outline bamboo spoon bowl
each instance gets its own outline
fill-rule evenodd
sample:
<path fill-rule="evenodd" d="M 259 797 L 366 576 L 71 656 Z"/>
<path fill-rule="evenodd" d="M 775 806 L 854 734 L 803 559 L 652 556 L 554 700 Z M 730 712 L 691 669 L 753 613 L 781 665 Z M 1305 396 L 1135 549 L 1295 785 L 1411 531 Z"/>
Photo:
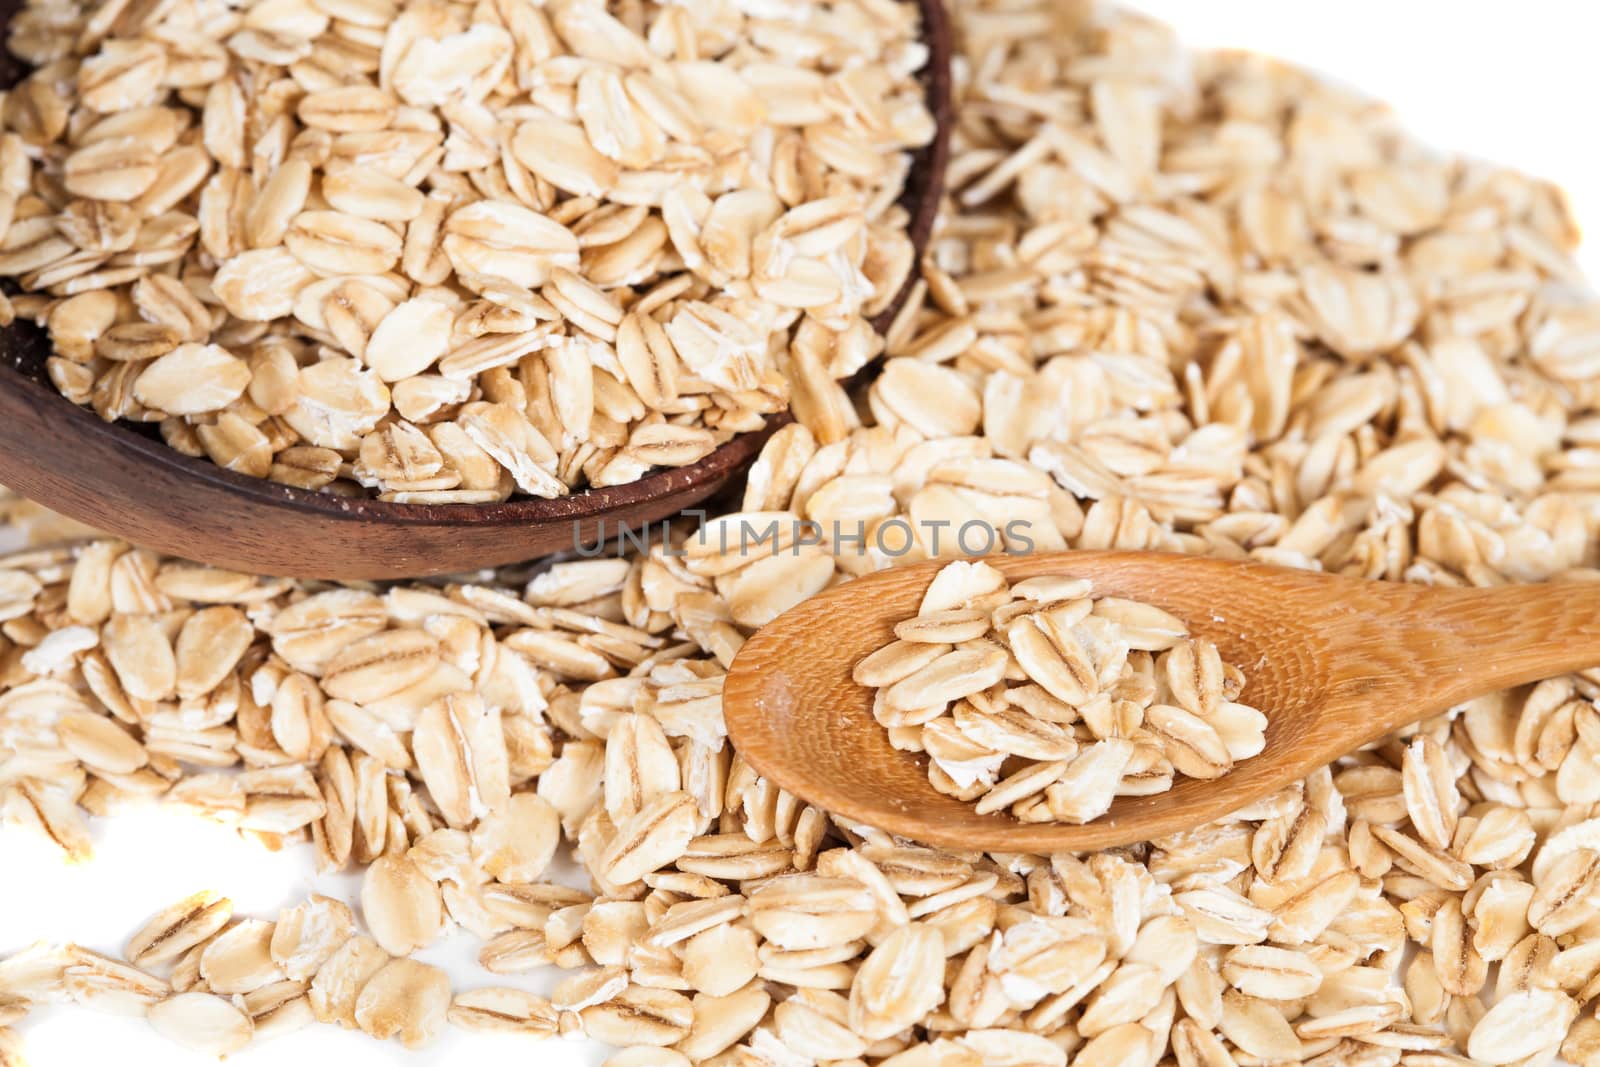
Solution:
<path fill-rule="evenodd" d="M 1096 594 L 1137 599 L 1172 612 L 1244 671 L 1248 682 L 1240 699 L 1267 715 L 1266 749 L 1212 782 L 1180 777 L 1166 794 L 1118 798 L 1107 815 L 1085 825 L 1024 824 L 1004 814 L 978 815 L 972 806 L 937 792 L 928 781 L 925 757 L 894 749 L 871 713 L 872 693 L 850 677 L 856 661 L 893 640 L 893 623 L 910 616 L 945 559 L 893 569 L 840 584 L 779 616 L 745 642 L 724 683 L 723 706 L 730 740 L 756 771 L 799 798 L 842 817 L 939 847 L 1042 854 L 1115 847 L 1179 832 L 1222 817 L 1375 740 L 1472 697 L 1600 663 L 1600 585 L 1580 582 L 1478 589 L 1451 589 L 1332 576 L 1247 562 L 1158 553 L 1089 551 L 988 559 L 1012 583 L 1046 574 L 1090 578 Z"/>
<path fill-rule="evenodd" d="M 108 422 L 61 396 L 44 373 L 50 345 L 43 331 L 20 321 L 0 331 L 0 482 L 60 513 L 145 546 L 219 567 L 265 574 L 334 579 L 386 579 L 463 572 L 517 562 L 634 532 L 709 498 L 753 462 L 767 438 L 791 418 L 785 413 L 769 417 L 762 429 L 735 437 L 693 465 L 657 470 L 630 484 L 582 491 L 557 499 L 518 498 L 490 505 L 401 504 L 302 490 L 234 473 L 171 449 L 149 426 Z M 930 236 L 941 198 L 951 130 L 950 31 L 942 0 L 918 0 L 929 57 L 921 76 L 937 132 L 932 142 L 915 153 L 901 204 L 909 215 L 908 233 L 919 260 Z M 884 332 L 911 294 L 911 278 L 873 324 Z M 23 74 L 20 64 L 0 50 L 0 86 L 10 86 Z M 0 0 L 0 33 L 18 6 L 17 0 Z"/>

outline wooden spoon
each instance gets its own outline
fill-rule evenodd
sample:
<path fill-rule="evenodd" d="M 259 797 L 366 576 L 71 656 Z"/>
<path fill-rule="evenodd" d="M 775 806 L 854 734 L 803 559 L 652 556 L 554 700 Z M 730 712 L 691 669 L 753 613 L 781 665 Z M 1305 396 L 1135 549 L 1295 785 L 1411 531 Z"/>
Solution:
<path fill-rule="evenodd" d="M 102 421 L 94 412 L 64 399 L 44 374 L 50 345 L 44 333 L 26 322 L 0 330 L 0 483 L 81 522 L 167 553 L 235 570 L 316 578 L 379 579 L 454 573 L 515 562 L 616 537 L 623 527 L 635 532 L 707 499 L 754 460 L 768 436 L 790 419 L 787 413 L 770 418 L 762 430 L 737 436 L 694 465 L 654 471 L 631 484 L 579 492 L 554 500 L 520 498 L 489 505 L 396 504 L 297 489 L 229 472 L 204 459 L 187 457 L 167 446 L 151 427 Z M 909 216 L 908 234 L 919 259 L 931 233 L 942 192 L 953 118 L 950 91 L 950 30 L 941 0 L 918 0 L 929 57 L 922 78 L 938 130 L 932 143 L 914 154 L 902 204 Z M 891 323 L 913 288 L 911 279 L 873 324 L 882 332 Z M 25 72 L 13 58 L 0 51 L 0 85 L 10 86 Z M 19 1 L 0 0 L 0 35 Z"/>
<path fill-rule="evenodd" d="M 1189 829 L 1226 815 L 1371 742 L 1477 695 L 1600 664 L 1600 585 L 1581 582 L 1458 590 L 1347 578 L 1256 563 L 1159 553 L 1089 551 L 988 559 L 1013 583 L 1043 574 L 1090 578 L 1095 594 L 1137 599 L 1172 612 L 1247 674 L 1242 700 L 1268 716 L 1265 750 L 1212 782 L 1179 777 L 1169 793 L 1117 799 L 1107 815 L 1086 825 L 1024 824 L 1004 814 L 983 815 L 929 785 L 924 757 L 894 749 L 871 713 L 872 693 L 850 678 L 855 662 L 893 639 L 893 623 L 913 615 L 928 584 L 947 560 L 922 563 L 851 580 L 800 604 L 761 629 L 742 647 L 726 679 L 722 705 L 732 743 L 757 771 L 802 800 L 840 816 L 939 847 L 1042 854 L 1115 847 Z"/>

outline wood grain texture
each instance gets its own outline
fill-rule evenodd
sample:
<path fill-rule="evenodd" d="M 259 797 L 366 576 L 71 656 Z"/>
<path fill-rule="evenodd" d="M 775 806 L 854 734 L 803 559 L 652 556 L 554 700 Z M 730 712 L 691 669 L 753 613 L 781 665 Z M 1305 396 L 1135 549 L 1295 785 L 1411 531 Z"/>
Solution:
<path fill-rule="evenodd" d="M 284 486 L 230 472 L 168 448 L 151 427 L 105 421 L 62 397 L 44 375 L 49 340 L 31 324 L 19 323 L 0 331 L 0 482 L 65 515 L 157 550 L 217 566 L 266 574 L 335 579 L 386 579 L 454 573 L 526 560 L 615 535 L 623 524 L 635 530 L 706 500 L 752 463 L 768 436 L 790 420 L 786 413 L 770 418 L 762 430 L 738 436 L 693 466 L 658 470 L 629 485 L 583 491 L 558 500 L 518 499 L 491 505 L 417 505 L 338 497 Z M 909 215 L 908 233 L 919 257 L 931 234 L 942 192 L 952 121 L 949 24 L 941 0 L 919 0 L 930 57 L 922 77 L 937 130 L 934 141 L 916 153 L 901 204 Z M 911 291 L 910 280 L 874 325 L 885 330 Z M 11 85 L 24 72 L 13 58 L 0 56 L 0 85 Z M 0 0 L 0 33 L 20 1 Z"/>
<path fill-rule="evenodd" d="M 801 799 L 842 816 L 940 847 L 1042 853 L 1113 847 L 1175 832 L 1221 817 L 1390 732 L 1474 696 L 1600 663 L 1600 586 L 1580 583 L 1459 590 L 1346 578 L 1246 562 L 1144 552 L 1073 552 L 987 560 L 1014 582 L 1045 574 L 1089 578 L 1097 595 L 1134 598 L 1178 614 L 1196 636 L 1208 638 L 1248 676 L 1242 700 L 1267 714 L 1266 750 L 1213 782 L 1178 777 L 1171 792 L 1118 799 L 1107 816 L 1083 826 L 1019 823 L 1008 815 L 977 815 L 972 806 L 940 794 L 927 781 L 925 757 L 896 750 L 871 715 L 872 692 L 850 679 L 855 662 L 893 639 L 892 624 L 915 613 L 922 594 L 944 561 L 921 563 L 846 582 L 793 608 L 755 634 L 740 651 L 724 684 L 724 712 L 732 743 L 756 770 Z"/>

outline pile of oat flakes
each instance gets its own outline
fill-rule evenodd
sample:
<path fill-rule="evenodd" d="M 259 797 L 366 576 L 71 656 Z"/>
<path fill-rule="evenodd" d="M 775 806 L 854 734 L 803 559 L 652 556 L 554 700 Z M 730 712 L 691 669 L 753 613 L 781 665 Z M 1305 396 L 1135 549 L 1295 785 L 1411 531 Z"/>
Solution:
<path fill-rule="evenodd" d="M 1214 642 L 1190 636 L 1185 622 L 1155 605 L 1095 594 L 1091 581 L 1066 575 L 1036 576 L 1010 586 L 1004 574 L 984 561 L 957 560 L 942 566 L 924 591 L 916 613 L 894 624 L 895 639 L 854 664 L 852 679 L 873 691 L 872 714 L 896 749 L 926 754 L 929 783 L 940 793 L 973 803 L 977 814 L 1007 813 L 1020 822 L 1088 823 L 1106 814 L 1118 796 L 1146 796 L 1169 791 L 1178 776 L 1213 781 L 1264 750 L 1267 719 L 1259 709 L 1237 702 L 1249 679 L 1237 665 L 1223 660 Z"/>
<path fill-rule="evenodd" d="M 565 562 L 534 577 L 372 589 L 227 575 L 104 541 L 14 555 L 0 572 L 0 780 L 7 816 L 82 854 L 84 816 L 152 802 L 207 812 L 271 843 L 310 839 L 321 867 L 366 867 L 360 906 L 314 898 L 276 916 L 235 919 L 227 902 L 203 895 L 156 915 L 115 960 L 74 946 L 41 946 L 0 962 L 0 1021 L 15 1022 L 46 1001 L 143 1005 L 163 1033 L 219 1053 L 316 1019 L 420 1044 L 446 1025 L 590 1036 L 622 1048 L 615 1067 L 806 1064 L 1363 1067 L 1600 1062 L 1600 677 L 1580 673 L 1468 702 L 1203 829 L 1097 855 L 952 855 L 835 820 L 759 778 L 726 743 L 718 705 L 722 673 L 750 629 L 830 582 L 895 562 L 869 548 L 736 557 L 702 536 L 675 555 Z M 1190 54 L 1160 25 L 1050 0 L 961 0 L 954 197 L 862 421 L 806 418 L 774 437 L 748 480 L 742 511 L 817 519 L 1024 522 L 1035 547 L 1163 548 L 1443 585 L 1596 578 L 1600 308 L 1568 257 L 1576 236 L 1555 189 L 1492 166 L 1433 156 L 1400 133 L 1382 108 L 1266 59 Z M 491 976 L 556 965 L 573 971 L 548 1000 L 496 982 L 453 991 L 443 973 L 407 957 L 456 926 L 477 941 Z M 593 882 L 582 891 L 543 880 L 564 840 Z M 17 1060 L 15 1033 L 0 1029 L 0 1058 Z"/>
<path fill-rule="evenodd" d="M 7 26 L 10 49 L 35 68 L 6 95 L 0 121 L 0 274 L 23 288 L 14 311 L 48 329 L 50 382 L 103 417 L 156 424 L 171 447 L 252 477 L 405 503 L 480 503 L 632 482 L 654 466 L 685 466 L 782 408 L 848 407 L 837 384 L 881 350 L 868 318 L 887 310 L 916 265 L 901 196 L 915 150 L 935 133 L 917 74 L 929 60 L 916 5 L 900 0 L 790 0 L 769 10 L 726 4 L 392 0 L 278 0 L 157 4 L 30 0 Z"/>

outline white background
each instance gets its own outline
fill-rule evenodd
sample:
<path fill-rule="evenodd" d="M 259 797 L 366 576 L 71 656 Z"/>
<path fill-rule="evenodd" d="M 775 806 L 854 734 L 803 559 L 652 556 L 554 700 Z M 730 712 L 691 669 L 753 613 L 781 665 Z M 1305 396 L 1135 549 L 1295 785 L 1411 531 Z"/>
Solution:
<path fill-rule="evenodd" d="M 1512 163 L 1565 184 L 1587 233 L 1600 221 L 1600 153 L 1595 152 L 1592 115 L 1600 94 L 1600 64 L 1593 45 L 1600 32 L 1600 8 L 1578 0 L 1283 0 L 1148 0 L 1138 6 L 1174 23 L 1192 44 L 1244 47 L 1293 58 L 1394 103 L 1410 128 L 1438 146 Z M 233 897 L 241 913 L 268 918 L 314 889 L 354 901 L 356 878 L 316 879 L 306 849 L 273 856 L 201 821 L 154 815 L 95 824 L 96 860 L 82 867 L 67 867 L 49 850 L 14 830 L 0 833 L 0 957 L 37 939 L 72 940 L 113 953 L 152 911 L 204 887 Z M 421 1054 L 327 1027 L 317 1026 L 230 1057 L 230 1067 L 337 1063 L 344 1067 L 399 1063 L 413 1065 L 471 1062 L 477 1067 L 526 1062 L 551 1067 L 599 1064 L 606 1052 L 587 1043 L 470 1036 L 455 1031 Z M 138 1020 L 91 1015 L 73 1006 L 49 1007 L 22 1026 L 32 1067 L 73 1067 L 95 1063 L 184 1066 L 209 1062 L 166 1043 Z M 452 967 L 457 989 L 501 982 L 475 967 L 470 937 L 460 935 L 422 958 Z M 552 972 L 521 983 L 545 992 L 556 977 Z M 1592 249 L 1583 257 L 1594 274 L 1600 263 Z"/>

